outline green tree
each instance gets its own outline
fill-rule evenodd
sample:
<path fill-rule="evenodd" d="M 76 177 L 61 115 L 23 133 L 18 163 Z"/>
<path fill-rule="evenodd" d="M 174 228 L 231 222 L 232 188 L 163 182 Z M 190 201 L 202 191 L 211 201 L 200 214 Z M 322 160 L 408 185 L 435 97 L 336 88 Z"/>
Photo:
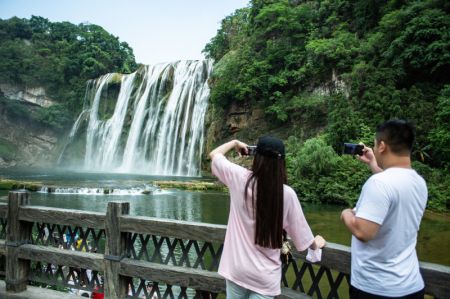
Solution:
<path fill-rule="evenodd" d="M 300 176 L 307 176 L 318 177 L 330 174 L 330 173 L 337 163 L 337 156 L 334 151 L 333 148 L 327 145 L 323 137 L 318 137 L 307 140 L 304 144 L 299 152 L 298 159 L 298 170 Z"/>
<path fill-rule="evenodd" d="M 436 111 L 436 126 L 430 133 L 430 144 L 433 152 L 434 160 L 437 161 L 437 164 L 444 167 L 448 170 L 450 169 L 450 85 L 446 85 L 443 89 L 438 99 L 438 103 Z"/>
<path fill-rule="evenodd" d="M 247 104 L 264 107 L 266 121 L 277 130 L 295 127 L 302 131 L 302 137 L 325 133 L 320 139 L 337 153 L 342 152 L 342 142 L 362 142 L 371 145 L 376 125 L 390 118 L 405 118 L 416 124 L 417 138 L 412 158 L 433 167 L 448 168 L 449 163 L 448 124 L 448 92 L 450 65 L 449 3 L 439 0 L 416 1 L 332 0 L 309 1 L 269 0 L 252 0 L 247 8 L 245 18 L 232 15 L 226 18 L 218 32 L 205 49 L 205 53 L 216 60 L 214 75 L 211 81 L 213 104 L 225 109 L 231 104 Z M 364 165 L 347 156 L 335 156 L 336 161 L 331 171 L 318 176 L 309 176 L 299 172 L 302 159 L 310 160 L 305 156 L 301 159 L 297 149 L 292 148 L 296 154 L 288 160 L 295 166 L 289 166 L 292 182 L 303 197 L 313 200 L 350 204 L 356 200 L 360 185 L 370 175 Z M 430 169 L 430 190 L 440 190 L 436 194 L 441 194 L 447 189 L 438 183 L 440 169 Z M 431 208 L 442 207 L 444 201 L 432 198 Z M 243 28 L 243 30 L 233 30 L 229 28 Z"/>
<path fill-rule="evenodd" d="M 436 80 L 441 82 L 450 69 L 450 35 L 447 30 L 450 26 L 450 19 L 447 13 L 439 7 L 434 5 L 432 0 L 428 2 L 419 2 L 399 10 L 393 12 L 384 16 L 380 23 L 380 31 L 384 33 L 385 38 L 386 48 L 382 56 L 386 60 L 382 62 L 397 68 L 399 73 L 405 76 L 407 81 Z"/>
<path fill-rule="evenodd" d="M 132 50 L 127 43 L 119 41 L 117 37 L 110 34 L 101 27 L 93 24 L 83 24 L 77 25 L 66 22 L 51 22 L 47 19 L 33 15 L 30 19 L 12 18 L 8 20 L 0 20 L 0 81 L 2 82 L 30 87 L 40 86 L 45 88 L 49 97 L 57 101 L 59 105 L 54 108 L 42 110 L 37 118 L 40 123 L 45 123 L 59 129 L 71 123 L 82 107 L 82 102 L 86 81 L 100 76 L 109 72 L 117 72 L 128 73 L 136 70 L 137 66 Z M 64 109 L 70 113 L 62 113 Z"/>

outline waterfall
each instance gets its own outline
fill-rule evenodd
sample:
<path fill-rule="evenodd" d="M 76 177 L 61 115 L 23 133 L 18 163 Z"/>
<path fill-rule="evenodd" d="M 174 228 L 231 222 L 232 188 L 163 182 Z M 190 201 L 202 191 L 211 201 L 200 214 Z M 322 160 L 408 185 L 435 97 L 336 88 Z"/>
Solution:
<path fill-rule="evenodd" d="M 68 137 L 68 143 L 72 142 L 76 137 L 82 122 L 87 122 L 85 136 L 84 170 L 95 171 L 135 173 L 158 175 L 189 176 L 199 176 L 204 139 L 204 120 L 209 97 L 208 79 L 212 71 L 212 61 L 182 61 L 143 66 L 134 73 L 125 75 L 119 74 L 108 74 L 90 82 L 87 86 L 84 108 L 74 125 Z M 63 160 L 66 145 L 58 160 Z"/>
<path fill-rule="evenodd" d="M 80 114 L 72 127 L 72 128 L 67 139 L 67 141 L 64 146 L 58 158 L 57 163 L 58 165 L 61 164 L 62 159 L 63 157 L 63 155 L 67 147 L 72 141 L 79 128 L 79 127 L 83 120 L 84 121 L 85 116 L 89 111 L 89 109 L 84 109 Z"/>

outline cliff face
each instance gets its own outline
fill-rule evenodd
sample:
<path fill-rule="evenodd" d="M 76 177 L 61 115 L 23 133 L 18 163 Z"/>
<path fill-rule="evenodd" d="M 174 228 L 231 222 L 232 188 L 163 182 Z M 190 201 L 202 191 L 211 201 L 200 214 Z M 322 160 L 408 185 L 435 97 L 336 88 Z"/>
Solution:
<path fill-rule="evenodd" d="M 32 118 L 26 117 L 42 107 L 48 107 L 54 103 L 45 96 L 45 90 L 42 88 L 23 89 L 17 86 L 0 84 L 0 88 L 4 92 L 0 92 L 1 99 L 0 104 L 0 168 L 34 166 L 50 166 L 56 161 L 58 140 L 59 134 L 56 132 L 37 123 Z"/>
<path fill-rule="evenodd" d="M 253 107 L 249 104 L 240 105 L 233 103 L 227 109 L 223 109 L 214 105 L 211 105 L 206 116 L 206 139 L 205 154 L 209 153 L 214 147 L 223 142 L 235 138 L 240 138 L 250 143 L 256 140 L 260 133 L 269 130 L 269 127 L 264 118 L 264 112 L 262 108 L 257 107 Z"/>
<path fill-rule="evenodd" d="M 0 168 L 3 168 L 19 166 L 51 166 L 55 160 L 56 153 L 54 153 L 57 141 L 57 137 L 52 132 L 45 130 L 38 130 L 25 124 L 15 122 L 13 123 L 1 116 L 0 117 L 0 125 L 7 134 L 1 133 L 0 140 L 0 146 L 4 147 L 7 152 L 1 153 L 0 160 Z"/>
<path fill-rule="evenodd" d="M 216 146 L 224 142 L 235 138 L 251 144 L 256 142 L 258 137 L 265 135 L 273 135 L 284 140 L 291 136 L 295 136 L 305 140 L 315 135 L 324 130 L 327 124 L 327 108 L 325 104 L 311 105 L 307 107 L 289 110 L 288 120 L 284 122 L 269 121 L 265 114 L 265 107 L 259 106 L 262 104 L 233 102 L 226 108 L 222 108 L 212 102 L 208 109 L 206 117 L 206 143 L 204 157 L 207 158 L 207 154 Z M 334 94 L 340 93 L 349 98 L 349 88 L 341 78 L 332 69 L 331 80 L 320 85 L 314 88 L 310 88 L 309 93 L 311 97 L 330 97 Z M 211 85 L 211 90 L 215 87 Z"/>
<path fill-rule="evenodd" d="M 51 107 L 54 103 L 46 94 L 45 88 L 41 87 L 25 88 L 9 84 L 0 83 L 0 91 L 7 99 L 12 100 L 20 101 L 28 103 L 37 105 L 43 107 Z"/>

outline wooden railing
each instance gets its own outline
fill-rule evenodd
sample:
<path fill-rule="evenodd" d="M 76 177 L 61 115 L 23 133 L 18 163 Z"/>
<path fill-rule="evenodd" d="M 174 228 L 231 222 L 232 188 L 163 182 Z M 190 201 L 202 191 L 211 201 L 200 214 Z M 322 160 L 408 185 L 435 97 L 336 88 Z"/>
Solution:
<path fill-rule="evenodd" d="M 7 294 L 20 293 L 35 286 L 51 287 L 59 290 L 59 297 L 70 296 L 60 291 L 85 292 L 105 292 L 105 298 L 207 298 L 225 297 L 225 281 L 217 272 L 227 226 L 134 216 L 129 215 L 129 202 L 109 202 L 106 214 L 101 213 L 33 206 L 29 206 L 29 193 L 13 191 L 9 193 L 8 204 L 0 204 L 0 255 L 7 258 L 0 263 L 0 275 L 5 278 Z M 282 295 L 278 298 L 347 298 L 350 278 L 350 252 L 348 247 L 330 243 L 323 251 L 321 262 L 313 265 L 305 261 L 305 253 L 295 252 L 282 271 Z M 426 293 L 435 298 L 450 298 L 450 267 L 421 262 L 421 269 L 426 285 Z"/>

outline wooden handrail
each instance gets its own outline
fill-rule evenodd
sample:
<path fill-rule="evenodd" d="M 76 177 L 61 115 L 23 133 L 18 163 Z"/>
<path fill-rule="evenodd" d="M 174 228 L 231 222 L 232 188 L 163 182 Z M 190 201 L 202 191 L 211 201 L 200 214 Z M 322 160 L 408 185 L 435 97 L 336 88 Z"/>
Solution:
<path fill-rule="evenodd" d="M 103 271 L 104 267 L 104 255 L 102 254 L 91 253 L 68 250 L 64 250 L 49 246 L 25 244 L 21 246 L 20 245 L 18 253 L 19 258 L 32 261 L 39 261 L 56 265 L 64 265 L 70 267 L 89 269 Z"/>
<path fill-rule="evenodd" d="M 425 282 L 425 290 L 426 294 L 431 294 L 438 298 L 450 298 L 450 267 L 442 265 L 424 262 L 420 262 L 420 270 L 423 278 Z"/>
<path fill-rule="evenodd" d="M 193 288 L 193 289 L 206 290 L 211 292 L 220 293 L 225 292 L 225 281 L 218 273 L 205 270 L 196 269 L 181 267 L 177 267 L 137 260 L 127 258 L 122 260 L 120 264 L 120 274 L 125 276 L 134 277 L 140 277 L 148 280 L 161 282 L 167 284 Z"/>
<path fill-rule="evenodd" d="M 226 225 L 221 225 L 202 223 L 191 222 L 165 219 L 148 217 L 132 216 L 121 216 L 121 231 L 164 236 L 176 238 L 206 241 L 213 242 L 224 242 L 226 230 Z"/>
<path fill-rule="evenodd" d="M 351 258 L 350 247 L 335 243 L 327 242 L 327 246 L 322 250 L 322 260 L 318 264 L 326 266 L 329 268 L 345 274 L 350 274 Z M 300 252 L 295 250 L 293 253 L 294 258 L 304 260 L 306 260 L 307 251 Z M 292 249 L 296 246 L 291 242 Z"/>
<path fill-rule="evenodd" d="M 55 224 L 71 225 L 75 226 L 88 227 L 103 229 L 105 228 L 105 214 L 103 213 L 66 209 L 45 207 L 39 206 L 33 206 L 24 206 L 19 208 L 19 220 L 31 222 L 37 222 Z"/>

